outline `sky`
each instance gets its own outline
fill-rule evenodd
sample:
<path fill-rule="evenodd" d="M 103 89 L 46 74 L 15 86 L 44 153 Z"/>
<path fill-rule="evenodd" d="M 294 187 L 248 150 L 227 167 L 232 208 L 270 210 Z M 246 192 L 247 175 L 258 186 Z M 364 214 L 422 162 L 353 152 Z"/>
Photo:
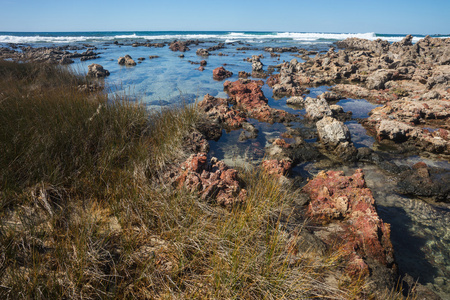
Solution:
<path fill-rule="evenodd" d="M 158 1 L 132 0 L 125 1 L 109 0 L 78 0 L 74 1 L 56 0 L 0 0 L 0 31 L 30 32 L 100 31 L 267 31 L 361 33 L 369 32 L 399 34 L 450 34 L 450 0 L 380 0 L 376 1 L 352 0 L 275 0 L 271 1 L 239 0 L 218 1 L 214 0 L 162 0 Z"/>

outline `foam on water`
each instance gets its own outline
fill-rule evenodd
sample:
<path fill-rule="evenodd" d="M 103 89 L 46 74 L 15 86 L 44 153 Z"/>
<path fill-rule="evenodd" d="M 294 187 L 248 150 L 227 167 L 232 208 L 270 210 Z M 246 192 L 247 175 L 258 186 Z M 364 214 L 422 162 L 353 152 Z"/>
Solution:
<path fill-rule="evenodd" d="M 20 33 L 0 32 L 0 43 L 63 43 L 123 40 L 168 40 L 179 39 L 184 40 L 188 39 L 211 40 L 222 40 L 226 42 L 234 42 L 240 40 L 249 41 L 278 40 L 286 40 L 309 43 L 308 42 L 334 41 L 343 40 L 347 38 L 359 38 L 371 40 L 382 39 L 391 42 L 401 41 L 406 35 L 381 35 L 373 32 L 365 33 L 318 33 L 286 32 L 164 32 L 138 31 L 136 32 L 92 32 L 54 33 L 50 32 L 46 33 Z M 413 38 L 413 42 L 417 42 L 425 36 L 420 35 Z M 450 36 L 440 36 L 438 37 L 445 38 Z"/>

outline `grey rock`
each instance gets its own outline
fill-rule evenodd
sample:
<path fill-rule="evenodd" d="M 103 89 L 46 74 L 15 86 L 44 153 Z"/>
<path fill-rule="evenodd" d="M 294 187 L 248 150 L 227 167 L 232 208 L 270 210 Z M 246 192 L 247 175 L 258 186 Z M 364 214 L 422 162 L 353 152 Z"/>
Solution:
<path fill-rule="evenodd" d="M 105 77 L 110 75 L 110 72 L 107 70 L 103 68 L 104 67 L 98 64 L 92 64 L 88 66 L 88 71 L 87 76 L 92 77 L 100 78 Z"/>
<path fill-rule="evenodd" d="M 319 137 L 323 144 L 327 144 L 336 145 L 343 142 L 351 142 L 350 132 L 347 126 L 342 122 L 335 119 L 327 116 L 322 119 L 316 123 L 317 128 Z"/>

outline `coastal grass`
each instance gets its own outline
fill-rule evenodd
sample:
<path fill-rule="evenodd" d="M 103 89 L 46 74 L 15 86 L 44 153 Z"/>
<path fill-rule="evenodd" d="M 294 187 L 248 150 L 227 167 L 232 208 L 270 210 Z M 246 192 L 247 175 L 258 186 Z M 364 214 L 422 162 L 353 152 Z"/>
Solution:
<path fill-rule="evenodd" d="M 149 113 L 145 107 L 124 97 L 109 98 L 99 89 L 91 93 L 79 86 L 94 84 L 58 66 L 24 63 L 0 62 L 0 142 L 2 149 L 0 163 L 0 299 L 312 299 L 355 299 L 372 297 L 363 280 L 351 282 L 344 278 L 336 284 L 327 283 L 327 278 L 338 275 L 343 258 L 339 251 L 320 253 L 314 250 L 300 251 L 301 233 L 307 224 L 294 205 L 296 191 L 259 169 L 240 172 L 249 195 L 244 204 L 227 209 L 203 200 L 195 193 L 182 189 L 177 189 L 162 180 L 165 169 L 188 154 L 183 149 L 183 139 L 196 125 L 200 117 L 194 104 Z"/>

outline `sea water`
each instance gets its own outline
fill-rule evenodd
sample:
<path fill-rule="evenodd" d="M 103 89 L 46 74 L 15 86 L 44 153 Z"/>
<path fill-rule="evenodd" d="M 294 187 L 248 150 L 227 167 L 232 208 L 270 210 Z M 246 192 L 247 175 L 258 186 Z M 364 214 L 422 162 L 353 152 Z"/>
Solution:
<path fill-rule="evenodd" d="M 289 32 L 147 32 L 80 32 L 64 33 L 56 32 L 22 33 L 0 32 L 0 47 L 21 46 L 39 47 L 88 44 L 97 48 L 101 58 L 83 62 L 77 61 L 69 67 L 84 74 L 92 63 L 100 64 L 112 74 L 104 80 L 111 93 L 124 93 L 134 96 L 152 109 L 200 101 L 206 93 L 216 97 L 228 97 L 223 90 L 223 82 L 212 80 L 212 70 L 222 65 L 234 75 L 227 80 L 237 80 L 239 71 L 251 72 L 251 64 L 244 59 L 254 55 L 263 55 L 262 62 L 266 70 L 269 65 L 276 65 L 293 59 L 302 60 L 290 52 L 278 53 L 280 57 L 271 57 L 270 53 L 264 51 L 264 47 L 299 47 L 318 52 L 326 52 L 335 42 L 352 36 L 372 40 L 381 38 L 391 42 L 400 41 L 405 35 L 366 33 L 311 33 Z M 396 178 L 382 171 L 373 165 L 357 164 L 338 167 L 349 175 L 357 168 L 363 168 L 366 175 L 367 184 L 373 191 L 380 215 L 384 221 L 392 225 L 392 241 L 401 274 L 409 274 L 444 298 L 450 298 L 450 228 L 450 206 L 446 204 L 430 204 L 421 199 L 402 196 L 395 192 Z M 262 89 L 270 106 L 299 115 L 299 122 L 290 124 L 267 124 L 252 119 L 248 120 L 259 130 L 258 138 L 239 142 L 240 130 L 224 133 L 217 142 L 211 141 L 210 156 L 215 156 L 232 166 L 249 167 L 257 165 L 264 158 L 264 149 L 271 139 L 279 137 L 289 126 L 303 130 L 314 130 L 314 126 L 302 121 L 306 111 L 301 107 L 293 107 L 286 104 L 287 98 L 274 99 L 271 88 L 264 84 Z M 363 99 L 344 99 L 336 103 L 348 111 L 352 111 L 352 119 L 346 122 L 356 147 L 373 147 L 375 141 L 357 121 L 368 117 L 369 111 L 378 106 Z M 198 45 L 189 45 L 190 51 L 184 52 L 184 58 L 179 58 L 180 52 L 173 52 L 166 46 L 162 48 L 148 47 L 132 47 L 132 42 L 170 42 L 176 39 L 197 39 L 203 42 Z M 406 157 L 400 156 L 392 160 L 397 164 L 411 166 L 421 160 L 429 165 L 446 169 L 450 172 L 450 163 L 416 156 Z M 296 168 L 296 173 L 305 178 L 310 178 L 317 174 L 326 163 L 320 162 L 307 162 Z M 127 54 L 137 62 L 140 56 L 146 59 L 133 67 L 119 66 L 116 59 Z M 213 46 L 224 42 L 225 48 L 211 52 L 209 57 L 196 56 L 196 49 Z M 310 88 L 308 97 L 314 97 L 332 88 L 328 86 Z M 198 70 L 199 65 L 189 63 L 204 60 L 208 63 L 203 72 Z M 247 47 L 253 50 L 237 51 L 237 47 Z M 417 42 L 422 36 L 415 36 L 412 42 Z M 114 45 L 114 40 L 124 45 Z M 160 57 L 148 59 L 155 55 Z M 317 141 L 312 139 L 307 142 Z"/>

